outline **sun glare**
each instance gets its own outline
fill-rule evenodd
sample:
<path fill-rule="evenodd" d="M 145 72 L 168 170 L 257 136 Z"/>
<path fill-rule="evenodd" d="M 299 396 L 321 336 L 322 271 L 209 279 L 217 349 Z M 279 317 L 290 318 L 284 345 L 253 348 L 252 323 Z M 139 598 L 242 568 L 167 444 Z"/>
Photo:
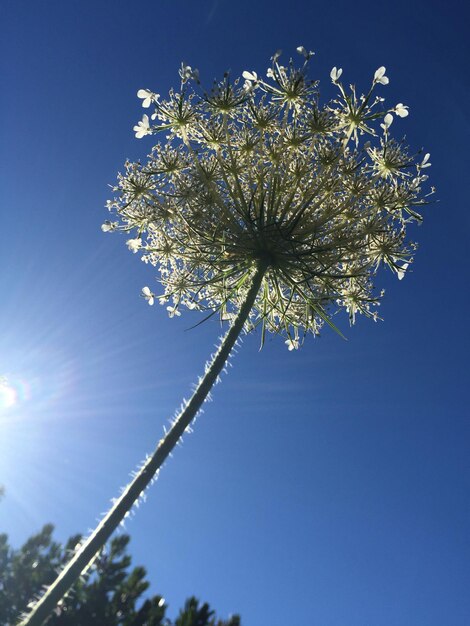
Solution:
<path fill-rule="evenodd" d="M 10 383 L 5 377 L 0 380 L 0 410 L 4 409 L 8 409 L 12 407 L 17 403 L 18 397 L 18 393 L 16 389 Z"/>
<path fill-rule="evenodd" d="M 29 398 L 29 385 L 24 381 L 3 376 L 4 377 L 0 377 L 0 411 L 10 409 Z"/>

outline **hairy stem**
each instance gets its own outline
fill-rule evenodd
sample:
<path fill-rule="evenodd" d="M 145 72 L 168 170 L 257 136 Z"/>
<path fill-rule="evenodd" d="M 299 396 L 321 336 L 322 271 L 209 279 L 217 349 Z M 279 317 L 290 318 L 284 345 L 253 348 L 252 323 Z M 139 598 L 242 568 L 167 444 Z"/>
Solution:
<path fill-rule="evenodd" d="M 92 561 L 147 487 L 169 455 L 199 410 L 223 368 L 234 345 L 241 332 L 253 305 L 267 267 L 264 263 L 259 263 L 244 302 L 226 335 L 190 399 L 175 420 L 170 430 L 159 442 L 155 450 L 115 502 L 110 510 L 64 568 L 55 581 L 38 601 L 19 626 L 39 626 L 44 623 L 55 607 Z"/>

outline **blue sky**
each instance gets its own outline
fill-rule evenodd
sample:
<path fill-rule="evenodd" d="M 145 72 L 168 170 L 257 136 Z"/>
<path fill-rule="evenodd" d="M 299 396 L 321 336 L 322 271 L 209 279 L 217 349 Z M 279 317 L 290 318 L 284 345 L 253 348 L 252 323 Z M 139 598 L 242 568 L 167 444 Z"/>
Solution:
<path fill-rule="evenodd" d="M 153 140 L 136 140 L 132 128 L 143 113 L 135 92 L 142 86 L 164 94 L 178 82 L 177 69 L 183 60 L 198 68 L 206 86 L 229 69 L 236 75 L 249 68 L 263 73 L 276 48 L 291 56 L 298 45 L 317 51 L 310 70 L 328 93 L 330 68 L 339 66 L 359 86 L 367 84 L 376 68 L 385 64 L 390 82 L 384 93 L 389 103 L 405 102 L 411 113 L 400 125 L 410 145 L 432 153 L 430 174 L 439 202 L 426 207 L 424 224 L 412 233 L 420 246 L 412 272 L 400 283 L 384 272 L 378 283 L 387 289 L 378 324 L 362 319 L 347 334 L 347 343 L 329 330 L 291 354 L 277 337 L 270 337 L 259 353 L 259 337 L 247 336 L 209 404 L 127 526 L 134 562 L 148 568 L 153 592 L 165 595 L 172 615 L 191 593 L 210 602 L 222 617 L 239 611 L 246 626 L 278 626 L 295 623 L 324 626 L 464 626 L 470 622 L 470 486 L 468 390 L 468 144 L 469 138 L 468 15 L 454 2 L 336 3 L 229 0 L 41 1 L 5 0 L 0 10 L 1 129 L 0 372 L 9 379 L 0 410 L 0 480 L 7 492 L 0 506 L 0 527 L 17 546 L 46 522 L 54 522 L 59 539 L 90 529 L 137 464 L 161 436 L 163 426 L 197 378 L 222 331 L 215 320 L 189 331 L 195 320 L 190 313 L 170 321 L 161 307 L 149 308 L 139 296 L 142 286 L 153 282 L 153 271 L 128 252 L 123 237 L 100 232 L 111 184 L 125 159 L 145 158 Z"/>

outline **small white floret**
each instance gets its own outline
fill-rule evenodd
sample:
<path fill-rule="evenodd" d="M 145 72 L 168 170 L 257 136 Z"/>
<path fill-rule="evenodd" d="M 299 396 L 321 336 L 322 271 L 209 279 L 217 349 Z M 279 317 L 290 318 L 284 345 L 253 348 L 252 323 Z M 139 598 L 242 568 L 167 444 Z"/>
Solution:
<path fill-rule="evenodd" d="M 152 102 L 154 96 L 152 92 L 146 89 L 139 89 L 137 93 L 138 98 L 143 99 L 142 106 L 145 108 L 149 108 Z M 156 97 L 158 98 L 158 96 L 156 93 Z"/>
<path fill-rule="evenodd" d="M 402 280 L 404 277 L 407 271 L 408 266 L 409 268 L 409 263 L 404 263 L 398 271 L 397 269 L 397 276 L 399 280 Z"/>
<path fill-rule="evenodd" d="M 143 138 L 146 134 L 151 134 L 151 132 L 148 115 L 144 114 L 142 120 L 138 122 L 138 124 L 133 127 L 137 139 Z"/>
<path fill-rule="evenodd" d="M 291 351 L 299 349 L 299 340 L 297 339 L 292 339 L 290 338 L 286 340 L 285 343 L 287 346 L 289 351 Z"/>
<path fill-rule="evenodd" d="M 315 53 L 312 51 L 307 51 L 304 46 L 298 46 L 296 49 L 297 52 L 303 56 L 304 56 L 305 59 L 309 60 Z"/>
<path fill-rule="evenodd" d="M 246 80 L 256 82 L 258 81 L 258 77 L 256 72 L 254 72 L 244 71 L 242 75 Z"/>
<path fill-rule="evenodd" d="M 330 77 L 331 77 L 333 83 L 336 83 L 339 79 L 342 74 L 343 71 L 342 68 L 339 68 L 333 67 L 330 73 Z"/>
<path fill-rule="evenodd" d="M 171 318 L 175 316 L 180 316 L 181 314 L 181 312 L 176 308 L 178 307 L 171 306 L 167 306 L 167 310 L 169 314 L 170 319 Z"/>
<path fill-rule="evenodd" d="M 380 123 L 381 128 L 385 131 L 387 131 L 393 121 L 393 116 L 389 113 L 387 113 L 384 118 L 384 121 L 381 125 Z"/>
<path fill-rule="evenodd" d="M 432 166 L 431 165 L 430 161 L 429 163 L 430 153 L 426 153 L 419 167 L 422 169 L 425 168 Z"/>
<path fill-rule="evenodd" d="M 195 67 L 194 69 L 190 66 L 182 63 L 179 72 L 183 84 L 189 80 L 193 80 L 198 81 L 199 79 L 199 72 Z"/>
<path fill-rule="evenodd" d="M 387 85 L 389 83 L 389 79 L 386 75 L 385 77 L 386 68 L 384 66 L 380 66 L 376 71 L 374 75 L 374 83 L 378 83 L 383 85 Z"/>
<path fill-rule="evenodd" d="M 108 220 L 106 220 L 101 226 L 102 233 L 103 232 L 110 232 L 116 229 L 118 225 L 118 223 L 116 222 L 112 222 Z"/>
<path fill-rule="evenodd" d="M 154 295 L 151 291 L 148 286 L 146 286 L 142 288 L 142 294 L 143 296 L 147 301 L 150 306 L 153 306 L 155 299 L 154 300 Z"/>
<path fill-rule="evenodd" d="M 141 238 L 133 238 L 135 239 L 130 239 L 126 241 L 126 244 L 131 252 L 135 253 L 134 254 L 138 252 L 142 245 L 142 241 Z"/>
<path fill-rule="evenodd" d="M 400 103 L 398 103 L 395 108 L 394 110 L 395 114 L 402 118 L 408 116 L 409 112 L 409 107 Z"/>

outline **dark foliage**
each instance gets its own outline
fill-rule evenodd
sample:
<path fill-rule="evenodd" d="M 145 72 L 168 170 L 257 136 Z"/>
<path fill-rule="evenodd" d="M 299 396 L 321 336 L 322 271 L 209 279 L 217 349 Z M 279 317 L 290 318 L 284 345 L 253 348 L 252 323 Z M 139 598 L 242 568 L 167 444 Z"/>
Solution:
<path fill-rule="evenodd" d="M 144 596 L 150 584 L 146 579 L 146 570 L 142 567 L 131 568 L 131 557 L 125 552 L 130 539 L 128 535 L 119 535 L 113 539 L 100 554 L 88 572 L 83 575 L 47 622 L 47 626 L 240 626 L 239 616 L 233 616 L 226 621 L 217 619 L 207 603 L 201 604 L 194 596 L 188 599 L 176 620 L 170 620 L 166 615 L 167 608 L 161 595 L 149 597 Z M 65 546 L 52 540 L 53 526 L 49 524 L 44 526 L 41 532 L 29 538 L 23 546 L 16 550 L 9 545 L 7 535 L 0 533 L 0 625 L 14 626 L 32 598 L 37 597 L 45 587 L 53 581 L 82 538 L 78 535 L 70 538 Z"/>

